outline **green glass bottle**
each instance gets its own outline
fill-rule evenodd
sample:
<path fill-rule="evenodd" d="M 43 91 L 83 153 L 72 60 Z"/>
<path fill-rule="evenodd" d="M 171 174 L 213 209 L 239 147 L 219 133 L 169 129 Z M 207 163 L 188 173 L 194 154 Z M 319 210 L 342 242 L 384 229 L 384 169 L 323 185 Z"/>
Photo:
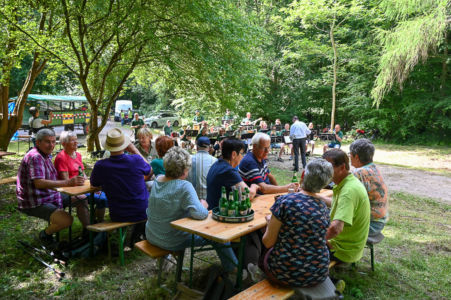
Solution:
<path fill-rule="evenodd" d="M 224 186 L 223 186 L 221 190 L 221 197 L 219 203 L 219 214 L 222 216 L 227 216 L 228 214 L 228 206 L 226 194 L 226 190 Z"/>
<path fill-rule="evenodd" d="M 246 201 L 246 196 L 244 191 L 242 191 L 241 195 L 241 199 L 239 203 L 239 212 L 240 216 L 246 216 L 248 213 L 248 209 Z"/>
<path fill-rule="evenodd" d="M 231 217 L 235 217 L 237 214 L 237 191 L 238 190 L 234 189 L 231 191 L 233 192 L 233 196 L 232 200 L 229 200 L 228 205 L 228 216 Z"/>
<path fill-rule="evenodd" d="M 294 171 L 293 176 L 291 182 L 293 183 L 297 183 L 298 181 L 297 177 L 297 173 L 295 172 Z"/>
<path fill-rule="evenodd" d="M 79 166 L 78 171 L 78 176 L 83 177 L 83 171 L 81 167 L 82 166 Z"/>
<path fill-rule="evenodd" d="M 248 188 L 246 186 L 245 190 L 246 198 L 245 202 L 246 200 L 247 214 L 250 214 L 251 212 L 251 203 L 250 199 L 249 194 L 250 193 Z"/>

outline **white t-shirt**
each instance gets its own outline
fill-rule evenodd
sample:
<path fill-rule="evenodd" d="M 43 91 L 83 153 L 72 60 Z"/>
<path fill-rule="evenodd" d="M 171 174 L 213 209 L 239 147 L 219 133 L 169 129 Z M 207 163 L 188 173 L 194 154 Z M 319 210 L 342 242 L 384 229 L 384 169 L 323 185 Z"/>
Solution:
<path fill-rule="evenodd" d="M 31 125 L 31 128 L 34 129 L 39 129 L 45 126 L 44 125 L 43 123 L 42 125 L 42 120 L 44 119 L 39 118 L 35 118 L 37 119 L 34 119 Z M 35 134 L 32 130 L 32 138 L 35 138 L 36 136 L 36 132 Z M 30 119 L 30 123 L 31 121 L 33 117 L 31 117 Z"/>

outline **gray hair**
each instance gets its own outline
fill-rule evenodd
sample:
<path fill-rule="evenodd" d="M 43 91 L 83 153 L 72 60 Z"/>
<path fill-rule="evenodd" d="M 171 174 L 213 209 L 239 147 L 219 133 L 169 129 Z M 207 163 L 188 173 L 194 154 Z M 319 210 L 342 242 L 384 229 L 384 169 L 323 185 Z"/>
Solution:
<path fill-rule="evenodd" d="M 43 128 L 38 131 L 36 135 L 36 140 L 37 140 L 41 141 L 44 137 L 49 136 L 56 136 L 54 131 L 51 129 L 47 128 Z"/>
<path fill-rule="evenodd" d="M 262 139 L 264 141 L 269 141 L 271 140 L 269 135 L 265 133 L 261 132 L 257 132 L 252 138 L 251 143 L 253 145 L 259 145 Z"/>
<path fill-rule="evenodd" d="M 320 191 L 323 187 L 330 183 L 333 176 L 333 167 L 331 163 L 326 160 L 321 158 L 317 158 L 309 162 L 306 167 L 302 184 L 302 189 L 308 192 L 316 193 Z"/>
<path fill-rule="evenodd" d="M 77 138 L 77 134 L 73 131 L 63 131 L 60 135 L 59 141 L 60 139 L 61 144 L 65 144 L 65 143 L 69 142 L 70 138 L 73 137 Z"/>
<path fill-rule="evenodd" d="M 353 156 L 358 155 L 360 162 L 364 165 L 373 162 L 373 157 L 375 152 L 375 148 L 373 144 L 370 140 L 366 139 L 359 139 L 355 141 L 350 145 L 350 151 Z"/>
<path fill-rule="evenodd" d="M 179 147 L 171 147 L 163 157 L 163 165 L 165 169 L 165 175 L 172 178 L 178 178 L 182 176 L 186 169 L 190 169 L 192 161 L 191 156 L 187 151 Z"/>
<path fill-rule="evenodd" d="M 153 135 L 150 129 L 145 127 L 144 128 L 140 128 L 137 133 L 137 137 L 144 136 L 149 136 L 152 140 L 153 136 Z"/>

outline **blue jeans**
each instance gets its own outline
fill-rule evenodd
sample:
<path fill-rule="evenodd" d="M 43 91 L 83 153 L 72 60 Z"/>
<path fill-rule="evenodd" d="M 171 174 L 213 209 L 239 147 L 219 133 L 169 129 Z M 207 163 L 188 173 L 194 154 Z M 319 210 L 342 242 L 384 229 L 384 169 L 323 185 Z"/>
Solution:
<path fill-rule="evenodd" d="M 226 272 L 230 272 L 234 270 L 238 265 L 238 261 L 231 247 L 224 248 L 224 246 L 230 246 L 230 243 L 222 244 L 212 241 L 208 240 L 194 234 L 194 245 L 197 246 L 212 245 L 215 249 L 218 256 L 221 262 L 223 268 Z M 166 249 L 173 251 L 180 251 L 186 248 L 191 248 L 191 236 L 185 240 L 181 246 L 176 249 Z"/>
<path fill-rule="evenodd" d="M 369 232 L 369 236 L 373 236 L 379 234 L 382 230 L 384 228 L 385 224 L 384 222 L 379 222 L 371 221 L 370 223 Z"/>

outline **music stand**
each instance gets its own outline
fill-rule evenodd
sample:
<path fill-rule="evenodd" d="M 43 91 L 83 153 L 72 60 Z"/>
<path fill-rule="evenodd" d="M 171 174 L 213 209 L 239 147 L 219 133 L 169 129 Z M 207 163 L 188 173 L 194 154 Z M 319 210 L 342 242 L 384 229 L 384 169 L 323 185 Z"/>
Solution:
<path fill-rule="evenodd" d="M 284 137 L 282 136 L 271 136 L 271 144 L 282 143 L 284 143 Z"/>
<path fill-rule="evenodd" d="M 196 137 L 198 133 L 198 130 L 187 130 L 189 129 L 185 130 L 185 135 L 188 137 Z"/>
<path fill-rule="evenodd" d="M 290 137 L 289 136 L 285 136 L 283 137 L 284 139 L 284 143 L 287 144 L 291 144 L 292 142 Z"/>
<path fill-rule="evenodd" d="M 255 132 L 250 132 L 252 133 L 242 133 L 241 135 L 241 139 L 251 139 L 255 134 Z"/>
<path fill-rule="evenodd" d="M 281 131 L 282 129 L 282 125 L 274 125 L 276 129 L 276 131 Z"/>
<path fill-rule="evenodd" d="M 254 125 L 242 125 L 243 129 L 246 130 L 253 130 L 254 129 Z"/>

